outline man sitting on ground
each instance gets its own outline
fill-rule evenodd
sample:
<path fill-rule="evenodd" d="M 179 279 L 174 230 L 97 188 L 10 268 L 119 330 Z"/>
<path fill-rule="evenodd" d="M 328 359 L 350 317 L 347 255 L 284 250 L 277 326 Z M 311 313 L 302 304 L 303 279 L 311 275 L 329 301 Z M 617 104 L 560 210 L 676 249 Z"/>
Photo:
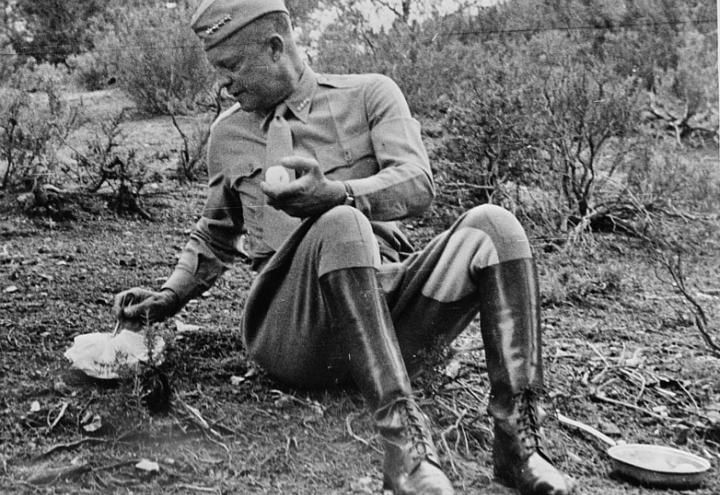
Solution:
<path fill-rule="evenodd" d="M 415 252 L 395 221 L 423 212 L 435 196 L 431 171 L 417 121 L 411 117 L 406 101 L 395 83 L 383 75 L 317 75 L 303 61 L 293 40 L 289 15 L 281 0 L 204 0 L 192 18 L 192 27 L 204 44 L 208 58 L 221 75 L 223 85 L 237 102 L 213 123 L 208 152 L 209 181 L 207 203 L 175 269 L 159 292 L 136 288 L 117 294 L 115 312 L 126 323 L 163 320 L 209 288 L 237 256 L 236 242 L 244 231 L 242 249 L 250 254 L 257 275 L 245 304 L 241 330 L 249 355 L 277 379 L 301 387 L 326 387 L 354 381 L 368 404 L 385 448 L 384 484 L 396 494 L 449 494 L 454 492 L 440 464 L 427 419 L 414 400 L 409 375 L 422 367 L 423 350 L 451 343 L 479 312 L 491 390 L 488 410 L 494 419 L 494 461 L 496 477 L 525 494 L 569 494 L 571 481 L 554 468 L 542 452 L 536 395 L 542 386 L 541 348 L 538 287 L 534 262 L 525 232 L 512 214 L 497 206 L 483 205 L 470 210 L 423 249 Z"/>

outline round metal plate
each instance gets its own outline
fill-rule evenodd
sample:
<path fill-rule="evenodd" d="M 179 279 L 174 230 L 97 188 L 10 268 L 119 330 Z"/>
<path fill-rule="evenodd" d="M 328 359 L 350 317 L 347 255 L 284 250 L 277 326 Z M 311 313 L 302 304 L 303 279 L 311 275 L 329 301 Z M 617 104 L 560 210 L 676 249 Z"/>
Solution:
<path fill-rule="evenodd" d="M 693 454 L 669 447 L 643 444 L 624 444 L 609 448 L 607 452 L 613 458 L 621 462 L 640 468 L 659 473 L 684 475 L 702 473 L 710 469 L 711 465 L 707 460 Z"/>

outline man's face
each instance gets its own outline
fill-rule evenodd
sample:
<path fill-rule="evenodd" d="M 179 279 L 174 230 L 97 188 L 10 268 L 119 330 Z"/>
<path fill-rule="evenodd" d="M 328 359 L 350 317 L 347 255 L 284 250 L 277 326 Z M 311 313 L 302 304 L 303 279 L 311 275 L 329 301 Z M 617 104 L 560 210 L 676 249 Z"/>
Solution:
<path fill-rule="evenodd" d="M 240 34 L 232 36 L 223 42 L 207 51 L 208 60 L 216 69 L 220 78 L 220 83 L 233 97 L 241 106 L 244 111 L 253 112 L 265 112 L 271 109 L 286 96 L 287 92 L 282 75 L 281 67 L 282 53 L 275 52 L 269 42 L 251 40 Z"/>

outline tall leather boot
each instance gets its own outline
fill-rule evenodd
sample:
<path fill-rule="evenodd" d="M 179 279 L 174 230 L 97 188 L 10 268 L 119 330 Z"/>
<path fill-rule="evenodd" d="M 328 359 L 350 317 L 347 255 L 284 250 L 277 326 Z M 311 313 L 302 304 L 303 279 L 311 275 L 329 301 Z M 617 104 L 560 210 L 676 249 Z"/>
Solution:
<path fill-rule="evenodd" d="M 486 267 L 479 272 L 476 280 L 481 298 L 480 317 L 491 389 L 488 411 L 494 419 L 494 436 L 493 449 L 495 476 L 500 482 L 517 489 L 524 495 L 563 495 L 573 492 L 573 482 L 550 464 L 542 449 L 542 437 L 537 399 L 543 384 L 541 352 L 539 291 L 535 265 L 533 259 L 517 259 Z"/>
<path fill-rule="evenodd" d="M 449 495 L 454 493 L 452 486 L 440 467 L 437 453 L 433 443 L 427 419 L 412 397 L 410 383 L 400 351 L 386 302 L 377 282 L 375 270 L 371 268 L 350 268 L 331 272 L 321 277 L 320 284 L 322 292 L 335 326 L 341 334 L 353 378 L 374 414 L 374 422 L 382 438 L 385 450 L 384 467 L 385 488 L 402 495 Z"/>

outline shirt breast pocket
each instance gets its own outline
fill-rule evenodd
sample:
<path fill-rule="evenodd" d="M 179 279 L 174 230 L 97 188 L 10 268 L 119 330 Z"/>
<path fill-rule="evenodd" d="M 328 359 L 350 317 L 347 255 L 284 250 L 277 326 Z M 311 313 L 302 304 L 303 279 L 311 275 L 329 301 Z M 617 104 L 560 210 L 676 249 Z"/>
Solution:
<path fill-rule="evenodd" d="M 232 186 L 239 198 L 243 207 L 243 215 L 246 226 L 252 225 L 258 223 L 259 219 L 259 212 L 265 201 L 260 185 L 263 179 L 262 166 L 258 164 L 250 163 L 246 163 L 235 167 L 232 179 Z"/>
<path fill-rule="evenodd" d="M 324 173 L 340 180 L 350 178 L 367 176 L 377 171 L 377 165 L 375 160 L 373 147 L 369 131 L 354 136 L 342 137 L 334 145 L 315 149 L 314 153 Z"/>

